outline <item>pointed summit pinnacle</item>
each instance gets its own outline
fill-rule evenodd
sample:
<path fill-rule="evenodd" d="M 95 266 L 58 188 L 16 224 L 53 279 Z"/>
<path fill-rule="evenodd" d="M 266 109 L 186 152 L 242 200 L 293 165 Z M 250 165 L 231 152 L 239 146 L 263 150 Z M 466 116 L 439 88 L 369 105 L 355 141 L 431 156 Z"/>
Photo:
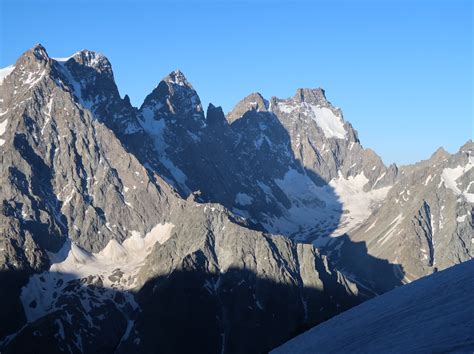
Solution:
<path fill-rule="evenodd" d="M 48 62 L 50 58 L 49 57 L 46 50 L 42 45 L 38 43 L 24 53 L 22 55 L 18 60 L 17 62 L 21 62 L 24 65 L 29 65 L 29 63 L 34 62 Z"/>
<path fill-rule="evenodd" d="M 174 84 L 192 89 L 192 85 L 188 82 L 184 74 L 178 69 L 172 72 L 162 80 L 168 83 Z"/>

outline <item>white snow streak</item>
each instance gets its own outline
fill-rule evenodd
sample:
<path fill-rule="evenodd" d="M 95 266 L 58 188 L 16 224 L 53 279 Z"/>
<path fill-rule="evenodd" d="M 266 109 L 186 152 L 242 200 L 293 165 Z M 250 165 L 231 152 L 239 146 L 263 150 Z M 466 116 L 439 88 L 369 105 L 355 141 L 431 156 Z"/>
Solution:
<path fill-rule="evenodd" d="M 0 69 L 0 85 L 2 85 L 4 80 L 7 76 L 11 74 L 11 73 L 15 68 L 15 66 L 11 65 L 10 66 L 3 68 Z"/>

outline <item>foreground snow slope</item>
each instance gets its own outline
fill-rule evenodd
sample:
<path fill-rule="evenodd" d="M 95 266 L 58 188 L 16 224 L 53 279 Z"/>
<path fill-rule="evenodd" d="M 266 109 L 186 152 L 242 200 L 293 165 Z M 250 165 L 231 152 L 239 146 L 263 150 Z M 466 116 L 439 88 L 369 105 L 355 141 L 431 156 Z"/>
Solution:
<path fill-rule="evenodd" d="M 471 260 L 396 289 L 345 312 L 319 325 L 272 351 L 273 354 L 295 353 L 359 352 L 370 353 L 405 352 L 474 352 L 474 304 L 472 300 L 474 295 L 474 261 Z"/>

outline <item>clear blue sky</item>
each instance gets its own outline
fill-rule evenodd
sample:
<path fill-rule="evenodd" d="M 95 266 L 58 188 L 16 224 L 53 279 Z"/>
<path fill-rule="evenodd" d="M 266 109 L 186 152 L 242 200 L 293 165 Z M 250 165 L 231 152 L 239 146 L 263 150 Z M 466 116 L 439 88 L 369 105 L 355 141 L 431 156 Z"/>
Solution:
<path fill-rule="evenodd" d="M 200 2 L 196 1 L 166 2 L 136 1 L 44 1 L 0 0 L 0 66 L 4 67 L 14 62 L 21 53 L 38 42 L 43 44 L 51 56 L 67 56 L 83 48 L 100 51 L 110 59 L 121 94 L 129 94 L 134 105 L 139 105 L 162 77 L 175 68 L 180 68 L 196 89 L 205 105 L 209 102 L 220 105 L 227 111 L 241 98 L 254 91 L 259 91 L 265 96 L 289 97 L 300 87 L 323 87 L 333 104 L 342 108 L 345 116 L 358 130 L 362 144 L 377 151 L 386 163 L 408 163 L 427 158 L 441 145 L 452 153 L 473 136 L 473 6 L 471 0 L 419 1 L 249 1 L 245 2 L 225 1 Z"/>

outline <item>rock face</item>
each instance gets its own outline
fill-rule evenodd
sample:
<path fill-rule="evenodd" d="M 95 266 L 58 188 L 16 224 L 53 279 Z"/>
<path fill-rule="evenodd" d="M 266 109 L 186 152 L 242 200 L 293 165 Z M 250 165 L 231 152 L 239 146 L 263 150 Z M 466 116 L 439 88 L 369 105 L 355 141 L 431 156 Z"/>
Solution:
<path fill-rule="evenodd" d="M 165 183 L 159 184 L 159 177 L 148 172 L 134 156 L 128 153 L 112 131 L 101 121 L 87 103 L 91 96 L 80 88 L 98 80 L 84 74 L 84 79 L 74 79 L 82 69 L 87 72 L 97 70 L 97 75 L 105 75 L 106 79 L 113 80 L 110 65 L 105 58 L 86 52 L 78 53 L 65 62 L 59 62 L 49 58 L 43 46 L 36 46 L 20 57 L 9 75 L 4 79 L 0 93 L 2 105 L 2 131 L 0 177 L 2 181 L 0 189 L 2 200 L 1 212 L 0 267 L 1 277 L 11 278 L 10 273 L 28 274 L 45 270 L 51 265 L 46 252 L 57 252 L 67 238 L 88 251 L 100 251 L 113 239 L 122 242 L 135 231 L 145 233 L 165 218 L 169 210 L 169 196 L 172 192 Z M 1 336 L 8 334 L 10 310 L 18 307 L 18 287 L 5 288 L 2 297 L 6 304 L 13 304 L 2 308 L 0 320 L 7 325 L 2 327 Z M 103 86 L 116 88 L 107 82 Z M 18 317 L 24 316 L 21 310 Z"/>
<path fill-rule="evenodd" d="M 110 62 L 101 54 L 83 50 L 66 59 L 52 59 L 39 44 L 23 54 L 13 66 L 0 70 L 0 193 L 2 200 L 0 211 L 0 303 L 0 351 L 7 353 L 27 352 L 33 346 L 45 352 L 155 352 L 188 352 L 198 347 L 209 353 L 263 353 L 310 327 L 378 293 L 472 257 L 473 145 L 470 141 L 454 156 L 439 150 L 431 159 L 409 167 L 385 166 L 374 152 L 361 146 L 355 130 L 326 98 L 323 89 L 300 89 L 289 99 L 266 99 L 256 92 L 241 100 L 227 117 L 221 109 L 210 104 L 205 115 L 196 91 L 179 70 L 163 78 L 138 109 L 132 106 L 127 96 L 120 98 Z"/>
<path fill-rule="evenodd" d="M 392 188 L 380 207 L 356 230 L 351 235 L 351 240 L 355 243 L 363 241 L 367 244 L 368 252 L 375 257 L 400 265 L 398 272 L 405 283 L 412 281 L 432 272 L 450 267 L 454 264 L 466 261 L 473 257 L 474 234 L 473 225 L 474 182 L 474 144 L 468 141 L 456 154 L 452 155 L 438 151 L 430 159 L 411 166 L 401 167 L 400 180 Z M 358 270 L 362 274 L 366 273 L 367 265 L 364 260 L 353 257 L 353 244 L 342 245 L 341 251 L 342 256 L 338 266 L 342 269 Z M 380 291 L 389 290 L 381 287 Z"/>

